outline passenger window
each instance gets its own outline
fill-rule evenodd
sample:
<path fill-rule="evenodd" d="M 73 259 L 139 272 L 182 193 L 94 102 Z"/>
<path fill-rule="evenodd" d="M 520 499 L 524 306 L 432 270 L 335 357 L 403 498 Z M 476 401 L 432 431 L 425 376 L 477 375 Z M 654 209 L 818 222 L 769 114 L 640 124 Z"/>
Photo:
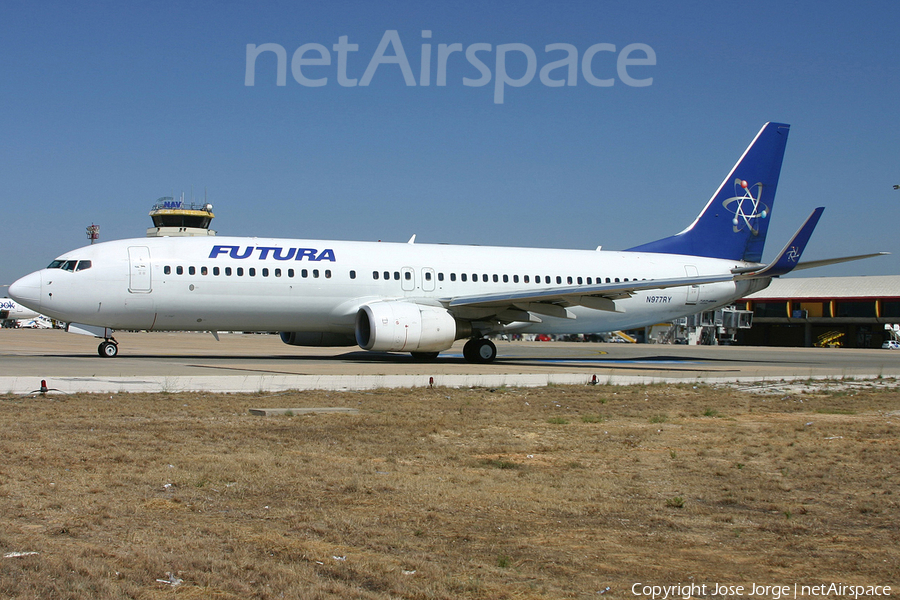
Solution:
<path fill-rule="evenodd" d="M 188 268 L 189 275 L 194 275 L 196 274 L 196 270 L 195 267 L 192 266 Z"/>
<path fill-rule="evenodd" d="M 377 271 L 373 271 L 373 278 L 374 280 L 378 280 L 379 278 L 379 272 Z"/>
<path fill-rule="evenodd" d="M 407 272 L 404 272 L 404 279 L 408 281 L 411 280 L 412 277 L 410 272 L 409 271 L 405 271 Z"/>
<path fill-rule="evenodd" d="M 549 276 L 545 276 L 545 282 L 546 284 L 550 284 L 551 282 L 551 277 Z"/>
<path fill-rule="evenodd" d="M 231 276 L 232 274 L 232 268 L 230 267 L 225 267 L 225 269 L 224 271 L 226 276 Z"/>
<path fill-rule="evenodd" d="M 383 276 L 385 280 L 389 280 L 390 278 L 390 274 L 388 271 L 384 271 L 383 274 Z"/>
<path fill-rule="evenodd" d="M 167 266 L 164 267 L 164 274 L 167 275 L 171 274 L 171 267 L 167 265 Z"/>
<path fill-rule="evenodd" d="M 329 280 L 332 276 L 332 274 L 331 270 L 325 270 L 324 273 L 325 278 L 329 278 Z"/>
<path fill-rule="evenodd" d="M 444 282 L 444 274 L 442 273 L 438 273 L 438 280 L 442 282 L 443 280 Z"/>
<path fill-rule="evenodd" d="M 497 274 L 494 274 L 492 278 L 493 280 L 493 282 L 497 283 L 499 282 L 499 278 Z"/>
<path fill-rule="evenodd" d="M 302 278 L 308 278 L 308 276 L 309 274 L 307 269 L 302 269 L 300 273 Z"/>
<path fill-rule="evenodd" d="M 219 276 L 220 274 L 220 268 L 218 267 L 214 267 L 213 270 L 213 275 L 215 276 Z"/>
<path fill-rule="evenodd" d="M 349 274 L 350 274 L 350 279 L 356 279 L 356 272 L 355 270 L 351 270 Z"/>
<path fill-rule="evenodd" d="M 208 272 L 208 268 L 206 266 L 202 266 L 201 269 L 201 275 L 205 276 L 209 274 Z"/>
<path fill-rule="evenodd" d="M 427 271 L 425 273 L 425 279 L 426 281 L 430 281 L 432 280 L 432 276 L 431 272 Z"/>
<path fill-rule="evenodd" d="M 274 272 L 274 276 L 277 277 L 281 277 L 282 275 L 282 271 L 280 268 L 276 268 Z"/>
<path fill-rule="evenodd" d="M 561 276 L 556 276 L 556 282 L 557 284 L 561 284 L 562 282 L 562 280 Z"/>
<path fill-rule="evenodd" d="M 254 268 L 249 268 L 248 271 L 248 275 L 252 277 L 256 276 L 256 269 Z"/>
<path fill-rule="evenodd" d="M 178 275 L 182 275 L 184 274 L 184 270 L 182 266 L 177 266 L 176 269 L 176 274 Z"/>
<path fill-rule="evenodd" d="M 400 273 L 398 272 L 394 272 L 394 280 L 400 280 Z"/>
<path fill-rule="evenodd" d="M 456 275 L 455 273 L 451 273 L 450 276 L 450 280 L 451 282 L 455 282 L 456 280 Z"/>
<path fill-rule="evenodd" d="M 264 277 L 268 277 L 269 275 L 269 269 L 267 268 L 263 268 L 262 271 L 262 276 Z"/>
<path fill-rule="evenodd" d="M 243 276 L 244 272 L 244 271 L 242 267 L 238 267 L 237 269 L 236 267 L 236 275 L 239 276 Z"/>
<path fill-rule="evenodd" d="M 528 283 L 530 283 L 530 279 L 528 275 L 525 275 L 523 278 L 523 282 L 527 284 Z"/>
<path fill-rule="evenodd" d="M 294 269 L 288 269 L 288 276 L 289 278 L 293 278 L 295 277 L 295 273 Z"/>
<path fill-rule="evenodd" d="M 567 279 L 567 283 L 571 285 L 572 283 L 573 285 L 573 280 L 572 276 L 568 276 Z"/>
<path fill-rule="evenodd" d="M 463 273 L 461 275 L 461 280 L 462 282 L 466 282 L 467 280 L 467 274 Z"/>
<path fill-rule="evenodd" d="M 312 272 L 314 278 L 318 278 L 319 276 L 319 270 L 317 269 L 313 269 Z"/>

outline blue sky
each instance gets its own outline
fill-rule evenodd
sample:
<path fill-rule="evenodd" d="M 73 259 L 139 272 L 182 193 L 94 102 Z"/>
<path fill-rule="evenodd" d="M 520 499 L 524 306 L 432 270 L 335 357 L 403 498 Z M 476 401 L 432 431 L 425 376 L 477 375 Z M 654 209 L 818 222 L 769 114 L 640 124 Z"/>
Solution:
<path fill-rule="evenodd" d="M 144 236 L 150 206 L 160 196 L 207 193 L 217 215 L 212 227 L 225 235 L 406 241 L 415 232 L 418 242 L 622 249 L 678 232 L 692 221 L 764 122 L 778 120 L 792 125 L 764 258 L 771 258 L 816 205 L 827 208 L 804 258 L 814 259 L 878 251 L 892 251 L 895 256 L 808 271 L 803 275 L 898 274 L 900 206 L 899 184 L 900 4 L 893 2 L 763 2 L 745 3 L 679 2 L 445 2 L 127 2 L 0 2 L 0 184 L 5 212 L 0 239 L 0 284 L 6 284 L 86 242 L 85 226 L 98 223 L 102 240 Z M 597 52 L 592 63 L 594 77 L 615 79 L 611 87 L 589 86 L 579 68 L 575 86 L 549 87 L 537 75 L 524 87 L 504 86 L 503 104 L 494 103 L 497 45 L 524 44 L 535 52 L 537 69 L 565 55 L 544 51 L 547 44 L 570 44 L 581 55 L 594 44 L 650 46 L 657 64 L 629 66 L 630 76 L 653 84 L 631 88 L 617 75 L 615 52 Z M 330 65 L 303 65 L 303 76 L 328 79 L 323 87 L 302 86 L 287 68 L 286 86 L 277 86 L 274 53 L 257 58 L 255 85 L 245 85 L 247 44 L 279 44 L 290 59 L 302 44 L 320 44 L 330 51 L 343 35 L 359 49 L 347 54 L 347 77 L 360 79 L 386 33 L 395 30 L 418 81 L 423 43 L 431 45 L 431 85 L 407 86 L 399 64 L 380 64 L 368 86 L 340 86 L 336 51 Z M 492 51 L 477 54 L 493 73 L 488 86 L 465 86 L 480 73 L 460 52 L 448 57 L 446 86 L 435 85 L 438 44 L 491 44 Z M 510 50 L 505 68 L 511 79 L 525 75 L 524 53 Z"/>

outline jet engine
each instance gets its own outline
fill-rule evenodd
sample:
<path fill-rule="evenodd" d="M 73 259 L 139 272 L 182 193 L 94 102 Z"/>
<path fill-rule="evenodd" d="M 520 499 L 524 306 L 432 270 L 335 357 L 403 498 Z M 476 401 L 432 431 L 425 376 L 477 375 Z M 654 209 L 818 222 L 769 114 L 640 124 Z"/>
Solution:
<path fill-rule="evenodd" d="M 357 313 L 355 331 L 357 344 L 365 350 L 378 351 L 401 351 L 421 353 L 438 352 L 448 349 L 458 337 L 458 328 L 461 335 L 467 335 L 465 324 L 459 324 L 449 312 L 442 308 L 400 301 L 381 301 L 362 306 Z"/>

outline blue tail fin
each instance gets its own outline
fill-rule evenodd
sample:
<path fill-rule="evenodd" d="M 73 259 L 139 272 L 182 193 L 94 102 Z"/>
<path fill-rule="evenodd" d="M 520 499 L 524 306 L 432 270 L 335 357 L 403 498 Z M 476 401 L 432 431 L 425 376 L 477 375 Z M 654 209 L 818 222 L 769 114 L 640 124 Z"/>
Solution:
<path fill-rule="evenodd" d="M 694 222 L 678 234 L 629 249 L 629 251 L 677 254 L 760 262 L 763 250 L 790 125 L 768 122 L 762 128 Z"/>

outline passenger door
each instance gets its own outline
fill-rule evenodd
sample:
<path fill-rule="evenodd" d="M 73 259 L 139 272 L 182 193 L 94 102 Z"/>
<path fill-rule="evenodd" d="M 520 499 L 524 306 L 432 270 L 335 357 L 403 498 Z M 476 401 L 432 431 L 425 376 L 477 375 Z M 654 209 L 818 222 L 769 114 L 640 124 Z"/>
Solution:
<path fill-rule="evenodd" d="M 150 255 L 148 247 L 142 246 L 133 246 L 128 248 L 130 269 L 129 292 L 134 293 L 149 293 L 152 291 L 151 280 Z"/>

